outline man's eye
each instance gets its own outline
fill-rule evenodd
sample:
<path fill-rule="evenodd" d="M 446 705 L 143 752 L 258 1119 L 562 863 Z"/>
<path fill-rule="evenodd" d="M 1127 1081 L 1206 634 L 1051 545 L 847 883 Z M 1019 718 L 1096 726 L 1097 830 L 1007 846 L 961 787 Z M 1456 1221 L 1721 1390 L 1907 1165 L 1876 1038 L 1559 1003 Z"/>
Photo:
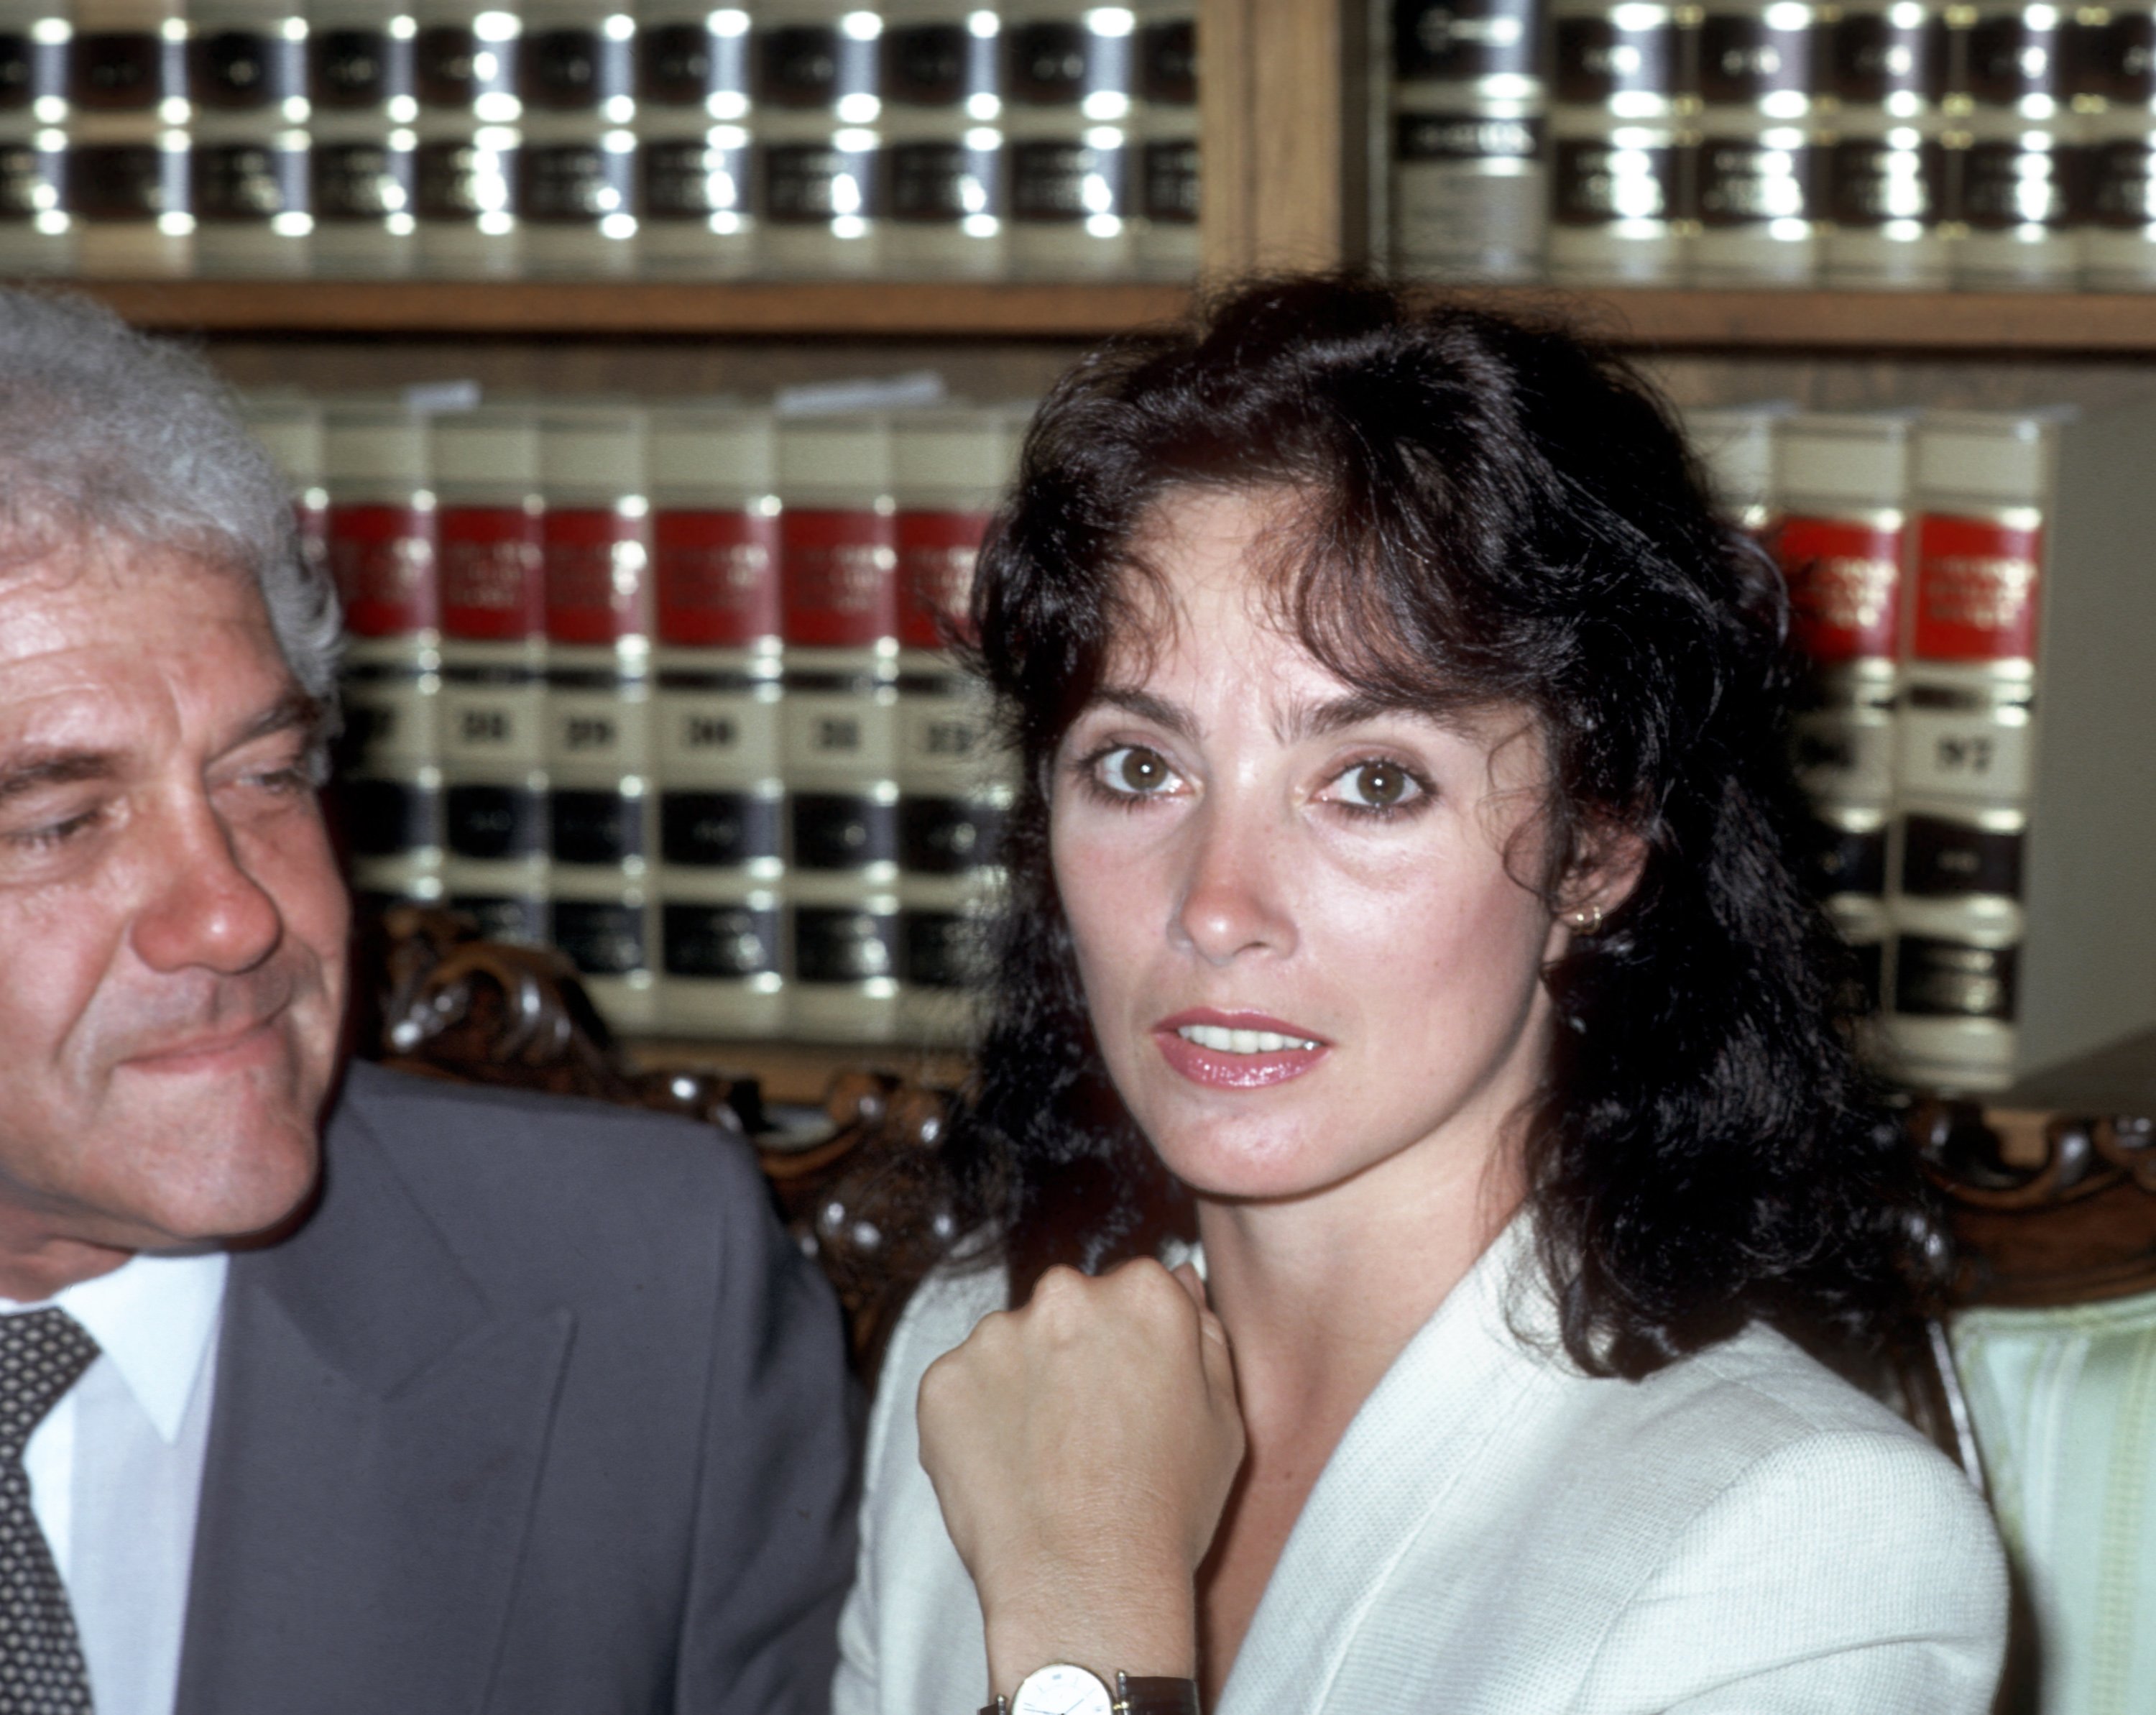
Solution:
<path fill-rule="evenodd" d="M 1111 750 L 1099 759 L 1098 775 L 1111 790 L 1128 795 L 1149 795 L 1158 793 L 1173 782 L 1174 776 L 1166 760 L 1157 752 L 1143 747 L 1125 746 Z"/>
<path fill-rule="evenodd" d="M 61 845 L 95 825 L 101 812 L 94 808 L 58 820 L 8 832 L 5 836 L 8 844 L 24 850 L 49 850 Z"/>
<path fill-rule="evenodd" d="M 1383 760 L 1371 760 L 1355 764 L 1339 776 L 1337 783 L 1340 800 L 1357 808 L 1383 810 L 1399 807 L 1421 795 L 1424 788 L 1408 770 L 1399 763 Z"/>
<path fill-rule="evenodd" d="M 307 758 L 266 762 L 237 770 L 217 789 L 220 792 L 238 791 L 276 798 L 294 797 L 311 793 L 316 784 Z"/>

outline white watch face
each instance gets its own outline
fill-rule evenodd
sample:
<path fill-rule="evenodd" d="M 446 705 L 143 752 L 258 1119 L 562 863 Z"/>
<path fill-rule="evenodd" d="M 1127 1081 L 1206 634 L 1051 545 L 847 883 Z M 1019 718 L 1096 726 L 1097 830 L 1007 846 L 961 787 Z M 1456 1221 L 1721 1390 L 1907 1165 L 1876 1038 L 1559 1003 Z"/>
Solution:
<path fill-rule="evenodd" d="M 1112 1715 L 1113 1699 L 1110 1688 L 1094 1674 L 1079 1666 L 1055 1663 L 1035 1671 L 1023 1682 L 1010 1705 L 1011 1715 Z"/>

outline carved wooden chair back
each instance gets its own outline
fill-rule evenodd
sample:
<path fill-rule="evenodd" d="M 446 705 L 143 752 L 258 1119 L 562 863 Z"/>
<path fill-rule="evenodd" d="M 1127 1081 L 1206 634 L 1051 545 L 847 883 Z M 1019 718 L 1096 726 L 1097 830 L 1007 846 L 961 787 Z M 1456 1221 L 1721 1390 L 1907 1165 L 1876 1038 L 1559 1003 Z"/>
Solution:
<path fill-rule="evenodd" d="M 1912 1416 L 1961 1462 L 1993 1502 L 2016 1565 L 2016 1610 L 2002 1711 L 2079 1715 L 2102 1706 L 2097 1687 L 2125 1675 L 2125 1682 L 2156 1683 L 2156 1648 L 2137 1637 L 2130 1592 L 2156 1582 L 2156 1487 L 2146 1480 L 2156 1457 L 2156 1117 L 2136 1115 L 1985 1112 L 1973 1103 L 1928 1100 L 1912 1107 L 1908 1123 L 1946 1203 L 1958 1257 L 1949 1315 L 1927 1326 L 1910 1390 Z"/>

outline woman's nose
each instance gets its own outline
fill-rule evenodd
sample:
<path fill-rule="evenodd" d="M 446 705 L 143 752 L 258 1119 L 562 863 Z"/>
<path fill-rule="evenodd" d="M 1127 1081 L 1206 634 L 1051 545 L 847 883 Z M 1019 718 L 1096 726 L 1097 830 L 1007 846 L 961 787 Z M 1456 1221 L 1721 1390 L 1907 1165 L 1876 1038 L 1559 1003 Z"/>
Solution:
<path fill-rule="evenodd" d="M 1208 804 L 1191 819 L 1183 874 L 1169 929 L 1170 937 L 1215 965 L 1259 952 L 1281 954 L 1291 951 L 1296 939 L 1293 917 L 1281 886 L 1282 865 L 1278 834 L 1253 811 Z"/>

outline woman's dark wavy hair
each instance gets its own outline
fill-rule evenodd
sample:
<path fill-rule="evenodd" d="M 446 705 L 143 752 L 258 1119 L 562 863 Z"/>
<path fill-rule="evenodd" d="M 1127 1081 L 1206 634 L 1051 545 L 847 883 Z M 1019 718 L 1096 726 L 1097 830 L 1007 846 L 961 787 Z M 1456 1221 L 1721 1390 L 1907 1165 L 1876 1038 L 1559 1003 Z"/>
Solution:
<path fill-rule="evenodd" d="M 1048 855 L 1050 760 L 1095 687 L 1127 613 L 1128 549 L 1152 509 L 1178 488 L 1291 491 L 1296 497 L 1274 597 L 1302 644 L 1345 683 L 1393 705 L 1434 711 L 1502 702 L 1526 706 L 1544 731 L 1551 776 L 1540 887 L 1550 903 L 1615 833 L 1637 838 L 1645 866 L 1627 901 L 1545 973 L 1560 1028 L 1526 1142 L 1528 1194 L 1568 1354 L 1588 1372 L 1637 1377 L 1734 1332 L 1753 1317 L 1865 1342 L 1906 1303 L 1926 1272 L 1921 1179 L 1895 1128 L 1882 1124 L 1849 1051 L 1844 956 L 1784 855 L 1793 803 L 1784 757 L 1786 603 L 1772 563 L 1712 511 L 1699 472 L 1656 394 L 1620 362 L 1563 331 L 1352 279 L 1298 277 L 1248 284 L 1215 299 L 1188 331 L 1118 337 L 1086 357 L 1050 394 L 1029 432 L 1015 486 L 983 547 L 973 611 L 978 657 L 1024 762 L 1007 842 L 1010 901 L 1000 929 L 975 1082 L 954 1117 L 945 1155 L 973 1230 L 993 1235 L 1017 1302 L 1053 1263 L 1096 1271 L 1157 1248 L 1189 1221 L 1189 1204 L 1126 1111 L 1096 1052 Z"/>

